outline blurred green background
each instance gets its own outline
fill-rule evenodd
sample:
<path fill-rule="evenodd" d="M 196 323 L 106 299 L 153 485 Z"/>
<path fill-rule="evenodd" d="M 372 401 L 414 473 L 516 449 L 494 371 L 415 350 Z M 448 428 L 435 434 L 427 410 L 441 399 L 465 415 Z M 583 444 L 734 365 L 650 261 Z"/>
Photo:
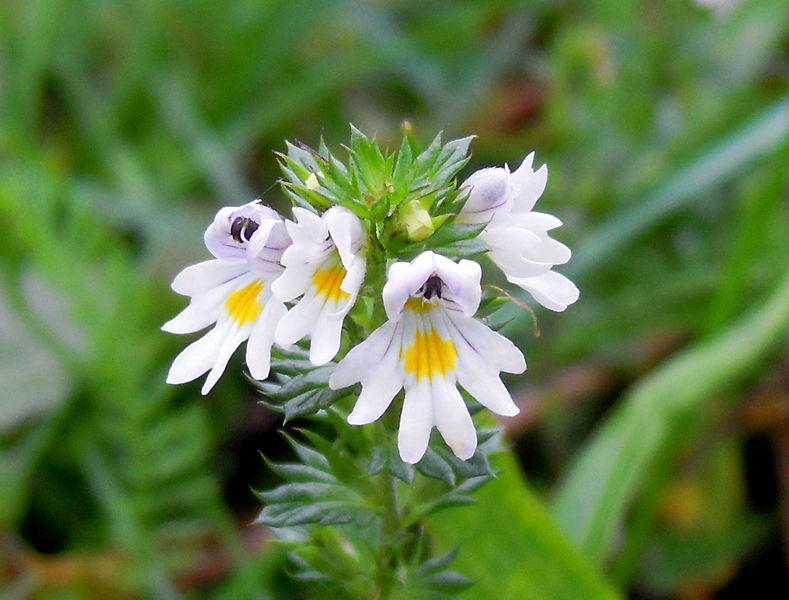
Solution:
<path fill-rule="evenodd" d="M 348 140 L 348 121 L 394 147 L 405 119 L 424 142 L 442 128 L 449 137 L 477 133 L 470 168 L 519 162 L 531 149 L 549 166 L 549 186 L 538 207 L 566 222 L 556 236 L 574 249 L 574 259 L 564 270 L 581 288 L 581 300 L 562 314 L 538 312 L 539 337 L 529 315 L 518 315 L 507 331 L 527 353 L 529 372 L 510 381 L 522 407 L 522 415 L 505 423 L 524 480 L 512 462 L 474 506 L 448 512 L 435 522 L 436 538 L 448 546 L 463 543 L 456 568 L 480 581 L 463 598 L 726 598 L 752 597 L 759 584 L 768 598 L 786 597 L 789 532 L 789 95 L 789 4 L 784 0 L 750 0 L 717 10 L 687 0 L 441 1 L 195 0 L 2 0 L 0 9 L 0 598 L 323 598 L 319 584 L 293 581 L 281 551 L 271 547 L 266 530 L 248 525 L 260 507 L 252 490 L 273 485 L 259 454 L 286 456 L 279 417 L 260 406 L 237 358 L 209 398 L 199 397 L 199 384 L 165 387 L 168 364 L 187 340 L 158 331 L 185 303 L 167 287 L 180 268 L 208 257 L 200 235 L 217 208 L 263 196 L 284 209 L 274 154 L 287 139 L 338 146 Z M 581 592 L 562 559 L 595 584 Z"/>

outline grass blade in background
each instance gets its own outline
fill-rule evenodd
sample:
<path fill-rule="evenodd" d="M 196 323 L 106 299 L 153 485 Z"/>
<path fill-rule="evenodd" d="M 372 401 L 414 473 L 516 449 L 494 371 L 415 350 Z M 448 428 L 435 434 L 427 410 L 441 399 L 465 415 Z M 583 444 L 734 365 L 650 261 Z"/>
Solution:
<path fill-rule="evenodd" d="M 496 457 L 501 474 L 481 489 L 475 496 L 476 504 L 438 515 L 431 519 L 431 532 L 443 548 L 461 544 L 461 549 L 452 566 L 477 582 L 462 596 L 469 600 L 487 600 L 491 598 L 534 600 L 574 598 L 589 600 L 614 599 L 620 597 L 561 531 L 550 513 L 523 480 L 512 453 L 508 452 Z"/>
<path fill-rule="evenodd" d="M 670 449 L 665 445 L 674 427 L 679 425 L 688 411 L 701 404 L 712 394 L 730 384 L 753 367 L 786 331 L 789 320 L 789 273 L 787 273 L 767 302 L 753 313 L 710 341 L 701 343 L 680 354 L 635 387 L 615 412 L 579 454 L 560 487 L 555 502 L 555 514 L 566 532 L 598 566 L 604 562 L 627 509 L 657 457 Z"/>

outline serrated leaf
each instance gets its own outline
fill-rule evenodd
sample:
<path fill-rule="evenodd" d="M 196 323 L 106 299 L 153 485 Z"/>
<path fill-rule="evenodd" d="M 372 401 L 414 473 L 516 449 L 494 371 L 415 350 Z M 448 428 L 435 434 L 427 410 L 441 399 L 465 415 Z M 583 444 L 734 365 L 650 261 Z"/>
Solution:
<path fill-rule="evenodd" d="M 311 366 L 309 371 L 301 372 L 302 362 L 298 360 L 279 363 L 275 363 L 274 368 L 286 367 L 287 371 L 297 373 L 279 385 L 275 382 L 268 381 L 259 383 L 258 388 L 270 397 L 283 403 L 282 408 L 285 414 L 286 421 L 301 416 L 312 414 L 328 407 L 345 392 L 329 389 L 328 380 L 334 368 L 333 364 L 316 368 Z"/>
<path fill-rule="evenodd" d="M 407 137 L 404 137 L 398 152 L 392 176 L 392 185 L 395 190 L 401 189 L 406 190 L 410 179 L 410 172 L 413 162 L 413 155 L 410 144 Z"/>
<path fill-rule="evenodd" d="M 429 239 L 430 244 L 434 246 L 444 246 L 456 242 L 464 240 L 476 239 L 485 227 L 485 224 L 475 225 L 466 225 L 454 223 L 449 223 L 438 229 Z"/>
<path fill-rule="evenodd" d="M 432 248 L 435 252 L 458 258 L 464 258 L 479 255 L 490 251 L 490 247 L 485 242 L 479 238 L 462 240 L 445 245 Z"/>
<path fill-rule="evenodd" d="M 346 493 L 346 489 L 342 486 L 335 483 L 308 481 L 310 482 L 286 483 L 281 485 L 270 491 L 263 492 L 259 493 L 260 498 L 265 502 L 270 504 L 290 502 L 304 501 L 316 499 L 330 499 L 334 500 L 345 499 L 350 492 Z"/>
<path fill-rule="evenodd" d="M 256 521 L 271 527 L 286 527 L 299 525 L 316 524 L 333 525 L 355 522 L 361 525 L 367 524 L 374 516 L 368 509 L 338 500 L 304 503 L 299 502 L 272 504 L 264 507 Z"/>
<path fill-rule="evenodd" d="M 302 462 L 312 467 L 323 470 L 328 471 L 330 466 L 328 461 L 324 455 L 312 448 L 298 441 L 288 434 L 283 432 L 283 436 Z"/>
<path fill-rule="evenodd" d="M 432 448 L 428 448 L 423 457 L 415 466 L 417 470 L 425 476 L 440 480 L 450 486 L 455 486 L 456 478 L 455 472 L 448 462 Z"/>
<path fill-rule="evenodd" d="M 428 576 L 424 581 L 426 587 L 439 592 L 456 593 L 463 591 L 473 585 L 473 581 L 457 572 L 453 571 L 445 571 Z"/>
<path fill-rule="evenodd" d="M 469 459 L 465 461 L 458 458 L 448 449 L 443 447 L 438 447 L 435 451 L 450 467 L 458 477 L 464 478 L 485 477 L 489 477 L 493 475 L 488 458 L 487 453 L 479 450 Z"/>
<path fill-rule="evenodd" d="M 452 562 L 457 555 L 459 548 L 456 547 L 447 551 L 430 558 L 419 566 L 418 570 L 419 574 L 428 575 L 440 572 Z"/>
<path fill-rule="evenodd" d="M 290 482 L 301 482 L 314 481 L 330 483 L 336 482 L 336 478 L 325 470 L 297 463 L 278 463 L 268 462 L 267 465 L 276 474 Z"/>

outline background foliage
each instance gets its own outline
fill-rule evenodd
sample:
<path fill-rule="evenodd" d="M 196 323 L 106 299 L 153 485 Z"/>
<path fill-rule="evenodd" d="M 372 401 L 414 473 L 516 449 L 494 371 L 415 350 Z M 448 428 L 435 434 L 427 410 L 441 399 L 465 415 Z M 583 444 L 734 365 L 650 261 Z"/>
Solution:
<path fill-rule="evenodd" d="M 0 3 L 0 584 L 4 598 L 321 598 L 320 583 L 296 581 L 281 549 L 269 543 L 265 528 L 247 526 L 261 508 L 250 488 L 268 489 L 277 479 L 257 453 L 287 462 L 293 452 L 277 432 L 282 425 L 235 365 L 208 398 L 198 398 L 198 386 L 165 387 L 166 368 L 183 341 L 157 329 L 183 305 L 167 285 L 177 270 L 206 256 L 200 233 L 219 206 L 243 203 L 261 194 L 284 208 L 276 157 L 287 139 L 337 146 L 348 138 L 348 122 L 395 145 L 404 118 L 425 143 L 442 127 L 450 138 L 476 133 L 471 169 L 520 160 L 532 148 L 551 171 L 541 206 L 567 223 L 558 235 L 575 250 L 568 273 L 581 287 L 581 300 L 561 315 L 538 312 L 539 338 L 530 315 L 515 311 L 508 332 L 527 353 L 529 372 L 512 380 L 523 414 L 505 424 L 513 452 L 500 455 L 501 476 L 478 492 L 477 505 L 450 510 L 430 523 L 438 546 L 462 545 L 453 567 L 478 581 L 463 598 L 740 598 L 760 583 L 785 591 L 789 452 L 787 329 L 789 322 L 789 7 L 784 0 L 753 0 L 718 14 L 686 0 L 447 1 L 192 0 L 188 1 L 32 0 Z"/>

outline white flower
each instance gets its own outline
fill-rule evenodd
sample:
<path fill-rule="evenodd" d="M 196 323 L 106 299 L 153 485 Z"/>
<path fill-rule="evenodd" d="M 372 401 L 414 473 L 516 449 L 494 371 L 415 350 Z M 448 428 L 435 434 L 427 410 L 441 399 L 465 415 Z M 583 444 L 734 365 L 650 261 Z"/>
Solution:
<path fill-rule="evenodd" d="M 172 284 L 173 291 L 191 298 L 189 306 L 174 318 L 163 325 L 161 329 L 173 333 L 193 333 L 215 323 L 215 327 L 204 336 L 190 345 L 175 358 L 167 377 L 167 383 L 176 384 L 191 381 L 209 371 L 201 393 L 207 394 L 222 374 L 230 357 L 238 346 L 247 339 L 246 362 L 252 376 L 257 379 L 265 379 L 269 374 L 271 346 L 276 325 L 286 312 L 285 305 L 271 294 L 271 283 L 284 269 L 279 263 L 281 255 L 290 242 L 283 219 L 274 211 L 256 201 L 239 207 L 226 207 L 220 210 L 205 234 L 205 243 L 216 259 L 202 262 L 188 267 L 178 274 Z"/>
<path fill-rule="evenodd" d="M 400 389 L 406 388 L 398 437 L 400 457 L 407 463 L 418 463 L 426 450 L 431 430 L 434 425 L 455 454 L 465 460 L 474 454 L 477 442 L 474 425 L 457 387 L 458 383 L 472 396 L 495 413 L 510 416 L 520 412 L 499 377 L 499 372 L 522 373 L 526 367 L 523 355 L 510 341 L 472 317 L 480 303 L 481 291 L 480 285 L 481 269 L 477 263 L 467 260 L 456 262 L 427 250 L 410 263 L 398 262 L 390 267 L 383 291 L 384 306 L 389 320 L 349 353 L 336 367 L 328 383 L 333 390 L 361 382 L 362 391 L 347 422 L 356 425 L 371 423 L 382 415 Z"/>
<path fill-rule="evenodd" d="M 561 221 L 553 216 L 531 210 L 545 189 L 548 168 L 544 165 L 536 171 L 532 170 L 534 153 L 530 153 L 517 170 L 511 174 L 508 167 L 482 169 L 471 175 L 461 186 L 469 190 L 469 198 L 455 221 L 461 224 L 487 224 L 479 237 L 491 248 L 489 256 L 501 269 L 509 281 L 531 293 L 538 302 L 550 310 L 561 311 L 578 299 L 578 289 L 570 280 L 552 270 L 553 266 L 566 263 L 572 255 L 568 247 L 549 237 L 547 232 L 561 225 Z"/>
<path fill-rule="evenodd" d="M 281 301 L 286 302 L 302 296 L 296 305 L 280 321 L 275 334 L 277 344 L 288 346 L 310 334 L 310 361 L 316 365 L 324 364 L 333 358 L 340 348 L 343 320 L 354 304 L 365 275 L 366 261 L 364 253 L 365 234 L 362 224 L 350 210 L 335 206 L 319 216 L 303 208 L 292 209 L 297 222 L 287 221 L 286 225 L 293 242 L 281 258 L 286 271 L 273 283 L 273 292 Z"/>

